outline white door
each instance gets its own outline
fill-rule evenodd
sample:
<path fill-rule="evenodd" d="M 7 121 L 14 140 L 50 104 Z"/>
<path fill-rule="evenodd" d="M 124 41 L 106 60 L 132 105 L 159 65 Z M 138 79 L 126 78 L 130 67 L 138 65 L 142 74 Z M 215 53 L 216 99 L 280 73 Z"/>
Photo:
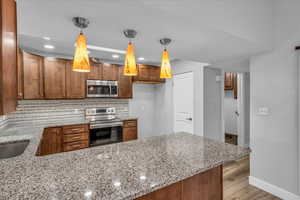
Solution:
<path fill-rule="evenodd" d="M 194 91 L 193 80 L 193 72 L 187 72 L 189 73 L 177 74 L 179 75 L 174 75 L 173 82 L 173 89 L 174 111 L 174 132 L 183 132 L 194 133 L 193 128 L 194 130 L 193 119 L 193 109 L 194 99 L 193 95 Z"/>

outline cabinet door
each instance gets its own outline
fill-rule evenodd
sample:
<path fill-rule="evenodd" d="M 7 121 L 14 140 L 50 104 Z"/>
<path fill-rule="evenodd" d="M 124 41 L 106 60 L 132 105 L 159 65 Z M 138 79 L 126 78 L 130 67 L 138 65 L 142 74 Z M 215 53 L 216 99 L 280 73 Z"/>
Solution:
<path fill-rule="evenodd" d="M 125 141 L 136 140 L 137 138 L 137 127 L 127 127 L 129 128 L 124 127 L 123 130 L 123 141 Z"/>
<path fill-rule="evenodd" d="M 233 88 L 233 73 L 225 73 L 224 82 L 224 86 L 225 90 L 232 90 Z"/>
<path fill-rule="evenodd" d="M 130 76 L 124 76 L 123 74 L 124 66 L 119 66 L 118 68 L 119 72 L 118 85 L 118 97 L 121 98 L 132 98 L 132 77 Z"/>
<path fill-rule="evenodd" d="M 140 81 L 149 81 L 150 79 L 150 72 L 149 68 L 145 65 L 138 65 L 138 75 L 137 79 Z"/>
<path fill-rule="evenodd" d="M 102 73 L 103 75 L 103 68 L 101 63 L 96 63 L 92 61 L 90 61 L 91 70 L 87 75 L 87 79 L 90 80 L 102 80 L 103 78 Z"/>
<path fill-rule="evenodd" d="M 44 60 L 44 83 L 45 89 L 44 87 L 45 97 L 47 99 L 58 99 L 65 98 L 66 96 L 66 60 L 62 59 L 58 59 L 46 58 Z"/>
<path fill-rule="evenodd" d="M 18 84 L 17 92 L 17 96 L 18 94 L 17 98 L 20 100 L 23 99 L 23 54 L 22 52 L 18 47 L 17 52 L 17 86 Z"/>
<path fill-rule="evenodd" d="M 43 135 L 39 149 L 40 153 L 41 156 L 46 155 L 63 152 L 62 151 L 62 129 L 60 128 L 46 128 L 44 131 Z"/>
<path fill-rule="evenodd" d="M 118 67 L 117 65 L 104 63 L 103 66 L 103 80 L 114 80 L 112 81 L 118 80 Z"/>
<path fill-rule="evenodd" d="M 41 99 L 44 97 L 43 90 L 43 58 L 39 56 L 23 52 L 23 95 L 24 99 Z"/>
<path fill-rule="evenodd" d="M 66 72 L 66 97 L 69 98 L 85 98 L 85 87 L 86 83 L 85 82 L 87 73 L 81 72 L 76 72 L 72 71 L 72 67 L 73 63 L 72 61 L 67 61 Z"/>

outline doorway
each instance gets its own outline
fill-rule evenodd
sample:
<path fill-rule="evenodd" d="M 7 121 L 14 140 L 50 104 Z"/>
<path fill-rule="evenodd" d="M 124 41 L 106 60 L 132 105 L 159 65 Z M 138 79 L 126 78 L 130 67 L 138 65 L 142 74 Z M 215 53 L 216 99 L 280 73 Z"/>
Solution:
<path fill-rule="evenodd" d="M 250 77 L 249 73 L 245 73 L 225 72 L 224 75 L 224 91 L 223 106 L 223 114 L 225 141 L 227 143 L 247 147 L 249 146 L 250 134 Z"/>
<path fill-rule="evenodd" d="M 194 115 L 193 111 L 194 105 L 194 81 L 193 72 L 188 72 L 186 73 L 185 73 L 174 75 L 173 82 L 173 97 L 174 103 L 173 101 L 174 117 L 174 132 L 187 132 L 193 134 L 194 134 Z"/>

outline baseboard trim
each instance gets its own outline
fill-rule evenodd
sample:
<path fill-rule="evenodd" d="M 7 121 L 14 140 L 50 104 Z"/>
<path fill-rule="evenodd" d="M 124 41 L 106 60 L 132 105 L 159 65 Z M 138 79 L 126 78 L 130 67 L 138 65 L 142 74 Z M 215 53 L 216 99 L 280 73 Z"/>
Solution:
<path fill-rule="evenodd" d="M 264 181 L 254 177 L 250 176 L 249 177 L 249 184 L 254 186 L 267 192 L 284 200 L 300 200 L 300 197 L 294 194 L 276 186 Z"/>

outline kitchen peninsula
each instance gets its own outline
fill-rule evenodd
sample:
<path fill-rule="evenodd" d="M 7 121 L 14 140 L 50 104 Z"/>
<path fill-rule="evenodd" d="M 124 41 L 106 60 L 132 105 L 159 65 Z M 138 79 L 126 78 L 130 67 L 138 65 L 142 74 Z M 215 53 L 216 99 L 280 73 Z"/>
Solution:
<path fill-rule="evenodd" d="M 13 142 L 17 140 L 31 140 L 23 155 L 12 158 L 0 160 L 0 199 L 90 199 L 113 200 L 138 199 L 194 199 L 204 194 L 203 199 L 215 200 L 222 199 L 222 164 L 240 158 L 249 154 L 249 150 L 240 147 L 218 142 L 198 136 L 185 133 L 178 133 L 169 135 L 150 137 L 132 141 L 108 145 L 39 157 L 35 156 L 44 128 L 8 128 L 1 132 L 0 143 L 7 142 Z M 84 122 L 72 122 L 78 124 Z"/>

